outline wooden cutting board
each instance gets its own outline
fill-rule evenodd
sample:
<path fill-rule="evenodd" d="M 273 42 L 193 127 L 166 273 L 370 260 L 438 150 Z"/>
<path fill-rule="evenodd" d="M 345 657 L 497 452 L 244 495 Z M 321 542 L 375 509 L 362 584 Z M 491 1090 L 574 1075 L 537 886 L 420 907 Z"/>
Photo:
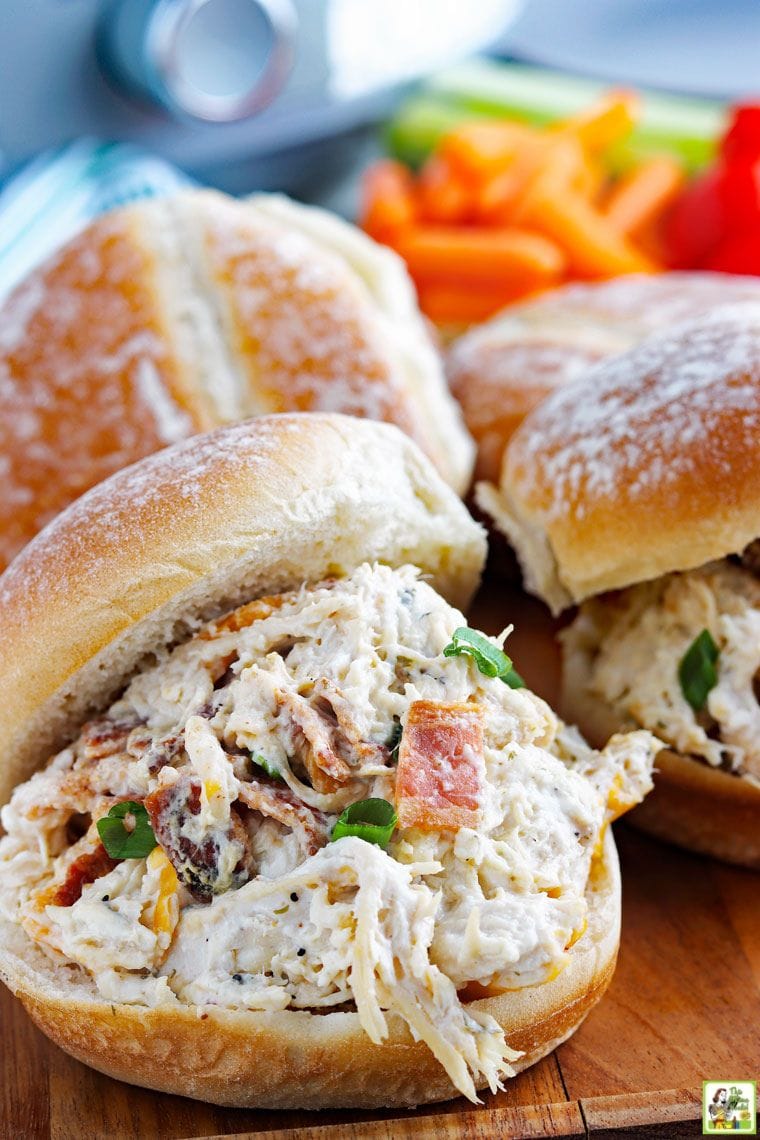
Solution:
<path fill-rule="evenodd" d="M 128 1086 L 95 1073 L 52 1046 L 32 1025 L 17 1002 L 0 986 L 2 1016 L 0 1130 L 1 1139 L 108 1140 L 257 1136 L 257 1140 L 386 1140 L 514 1137 L 586 1137 L 641 1136 L 667 1138 L 701 1136 L 701 1083 L 703 1079 L 754 1079 L 760 1077 L 760 875 L 720 865 L 659 844 L 623 825 L 616 828 L 624 879 L 623 935 L 618 969 L 608 994 L 572 1039 L 476 1109 L 462 1099 L 409 1112 L 274 1113 L 224 1109 Z M 492 583 L 478 600 L 470 622 L 492 632 L 513 621 L 516 627 L 509 651 L 531 687 L 551 701 L 556 697 L 558 666 L 551 623 L 541 606 L 499 583 Z"/>

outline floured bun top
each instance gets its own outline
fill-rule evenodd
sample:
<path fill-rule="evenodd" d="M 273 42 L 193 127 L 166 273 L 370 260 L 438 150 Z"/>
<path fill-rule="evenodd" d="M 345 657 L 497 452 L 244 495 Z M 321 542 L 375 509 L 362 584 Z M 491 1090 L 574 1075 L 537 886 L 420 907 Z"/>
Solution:
<path fill-rule="evenodd" d="M 143 201 L 100 217 L 25 279 L 0 307 L 0 570 L 55 514 L 97 482 L 150 453 L 199 432 L 256 415 L 294 411 L 340 412 L 397 424 L 421 446 L 452 486 L 464 493 L 470 481 L 474 448 L 444 380 L 442 366 L 418 310 L 412 284 L 400 259 L 339 219 L 272 194 L 242 202 L 211 191 L 190 191 L 168 198 Z"/>
<path fill-rule="evenodd" d="M 485 323 L 471 329 L 453 344 L 447 356 L 447 371 L 452 389 L 463 409 L 467 425 L 478 444 L 476 477 L 498 482 L 503 453 L 507 443 L 527 414 L 555 390 L 577 379 L 602 359 L 627 351 L 652 334 L 687 319 L 696 318 L 722 304 L 749 301 L 760 303 L 760 279 L 709 272 L 667 272 L 659 274 L 628 275 L 604 281 L 567 284 L 509 306 Z"/>
<path fill-rule="evenodd" d="M 499 490 L 481 483 L 478 503 L 492 514 L 517 550 L 529 588 L 544 598 L 556 611 L 590 596 L 678 570 L 686 570 L 742 550 L 760 534 L 760 305 L 745 303 L 719 307 L 707 315 L 653 336 L 631 351 L 598 364 L 581 379 L 554 393 L 524 421 L 505 453 Z"/>
<path fill-rule="evenodd" d="M 90 711 L 104 707 L 151 651 L 186 637 L 203 620 L 256 596 L 347 573 L 365 561 L 419 567 L 448 600 L 463 607 L 477 586 L 486 551 L 484 533 L 416 446 L 395 427 L 338 415 L 296 414 L 262 417 L 177 444 L 111 477 L 75 502 L 28 545 L 0 579 L 0 692 L 0 804 L 53 750 L 71 738 Z"/>

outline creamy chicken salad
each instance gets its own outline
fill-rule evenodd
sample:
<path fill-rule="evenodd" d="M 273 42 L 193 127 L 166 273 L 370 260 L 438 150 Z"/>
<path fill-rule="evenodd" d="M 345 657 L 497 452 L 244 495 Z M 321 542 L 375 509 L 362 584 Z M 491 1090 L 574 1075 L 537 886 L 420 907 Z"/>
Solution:
<path fill-rule="evenodd" d="M 562 635 L 569 653 L 580 652 L 588 663 L 587 690 L 617 712 L 622 722 L 649 729 L 682 754 L 690 755 L 760 786 L 760 581 L 756 575 L 760 551 L 755 543 L 745 553 L 742 562 L 723 560 L 686 573 L 676 573 L 583 603 L 573 624 Z"/>
<path fill-rule="evenodd" d="M 17 791 L 1 813 L 6 835 L 0 842 L 0 909 L 54 959 L 87 975 L 106 1000 L 155 1006 L 178 1003 L 243 1010 L 354 1009 L 372 1042 L 384 1040 L 387 1012 L 397 1013 L 431 1050 L 462 1094 L 476 1100 L 476 1082 L 497 1089 L 517 1058 L 496 1021 L 466 1001 L 547 981 L 562 971 L 586 923 L 588 879 L 608 821 L 646 795 L 659 742 L 645 730 L 617 737 L 596 753 L 503 667 L 502 641 L 478 635 L 413 569 L 363 565 L 350 576 L 252 602 L 198 630 L 193 639 L 161 655 L 134 678 L 118 701 Z"/>

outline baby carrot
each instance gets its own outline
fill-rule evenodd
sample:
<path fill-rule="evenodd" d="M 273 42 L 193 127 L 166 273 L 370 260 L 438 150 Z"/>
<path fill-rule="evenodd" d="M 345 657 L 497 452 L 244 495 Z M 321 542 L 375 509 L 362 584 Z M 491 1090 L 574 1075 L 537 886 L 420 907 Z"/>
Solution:
<path fill-rule="evenodd" d="M 548 193 L 541 197 L 534 196 L 523 219 L 523 224 L 532 226 L 552 240 L 566 253 L 573 272 L 582 277 L 604 277 L 635 272 L 652 272 L 658 267 L 612 226 L 610 222 L 580 196 L 570 191 L 560 194 Z"/>
<path fill-rule="evenodd" d="M 525 296 L 524 290 L 517 287 L 511 290 L 497 289 L 483 289 L 445 284 L 439 284 L 419 285 L 418 292 L 420 308 L 433 321 L 439 324 L 468 324 L 486 320 L 507 305 Z"/>
<path fill-rule="evenodd" d="M 440 155 L 434 155 L 425 163 L 418 177 L 416 189 L 416 196 L 419 217 L 424 221 L 446 223 L 466 221 L 472 210 L 472 193 L 446 158 Z"/>
<path fill-rule="evenodd" d="M 558 192 L 564 186 L 573 184 L 587 163 L 582 149 L 576 139 L 550 139 L 544 134 L 522 147 L 506 170 L 493 178 L 480 189 L 477 195 L 477 218 L 487 225 L 503 225 L 520 224 L 520 203 L 533 186 L 545 186 Z"/>
<path fill-rule="evenodd" d="M 368 168 L 363 177 L 361 191 L 361 203 L 359 215 L 359 224 L 371 236 L 380 241 L 392 241 L 396 234 L 415 221 L 415 211 L 412 174 L 403 164 L 390 160 L 381 160 Z"/>
<path fill-rule="evenodd" d="M 519 123 L 498 121 L 494 122 L 476 122 L 465 124 L 449 133 L 441 140 L 439 151 L 464 180 L 476 183 L 481 183 L 502 171 L 521 148 L 540 135 L 531 128 Z"/>
<path fill-rule="evenodd" d="M 437 283 L 447 278 L 461 284 L 470 283 L 506 288 L 518 284 L 525 291 L 558 280 L 565 267 L 565 257 L 554 242 L 539 234 L 516 228 L 482 229 L 459 227 L 429 226 L 410 229 L 399 235 L 395 248 L 406 261 L 412 277 Z"/>
<path fill-rule="evenodd" d="M 676 159 L 663 154 L 643 162 L 621 177 L 611 190 L 602 208 L 602 212 L 611 225 L 621 234 L 635 234 L 658 218 L 675 199 L 684 183 L 685 177 L 683 169 Z"/>
<path fill-rule="evenodd" d="M 595 154 L 602 152 L 629 134 L 638 119 L 640 108 L 640 99 L 634 91 L 611 91 L 586 110 L 550 128 L 550 133 L 557 135 L 571 135 L 576 137 L 586 151 Z"/>

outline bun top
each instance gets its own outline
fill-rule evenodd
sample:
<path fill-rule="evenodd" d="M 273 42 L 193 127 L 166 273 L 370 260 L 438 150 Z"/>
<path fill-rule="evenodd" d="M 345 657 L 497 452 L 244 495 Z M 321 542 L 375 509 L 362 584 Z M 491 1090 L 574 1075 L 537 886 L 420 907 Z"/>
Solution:
<path fill-rule="evenodd" d="M 627 351 L 651 334 L 702 314 L 722 304 L 749 301 L 760 303 L 760 279 L 710 272 L 667 272 L 659 274 L 627 275 L 603 281 L 567 284 L 511 305 L 485 323 L 474 327 L 453 343 L 447 356 L 447 371 L 452 390 L 462 406 L 467 426 L 478 443 L 477 477 L 497 482 L 506 445 L 526 415 L 553 391 L 583 376 L 592 365 L 607 357 Z"/>
<path fill-rule="evenodd" d="M 557 610 L 595 594 L 699 565 L 740 551 L 760 533 L 760 304 L 744 303 L 717 308 L 703 317 L 652 337 L 631 351 L 598 364 L 582 378 L 553 394 L 525 420 L 505 452 L 499 493 L 481 484 L 477 501 L 491 513 L 517 549 L 528 587 Z"/>
<path fill-rule="evenodd" d="M 193 434 L 260 414 L 299 411 L 341 412 L 395 423 L 415 439 L 455 489 L 464 493 L 471 477 L 474 448 L 443 378 L 442 366 L 417 307 L 413 288 L 400 258 L 330 214 L 269 195 L 242 202 L 211 191 L 190 191 L 168 198 L 143 201 L 100 217 L 34 272 L 6 299 L 0 311 L 0 451 L 4 491 L 0 499 L 0 571 L 37 531 L 87 488 L 146 455 Z"/>
<path fill-rule="evenodd" d="M 395 427 L 337 415 L 297 414 L 263 417 L 177 444 L 111 477 L 75 502 L 31 542 L 0 579 L 0 692 L 0 802 L 57 748 L 69 741 L 90 712 L 108 703 L 147 654 L 188 635 L 199 623 L 248 599 L 350 571 L 364 561 L 416 565 L 430 576 L 435 587 L 454 604 L 465 606 L 477 586 L 486 548 L 484 533 L 415 445 Z"/>

